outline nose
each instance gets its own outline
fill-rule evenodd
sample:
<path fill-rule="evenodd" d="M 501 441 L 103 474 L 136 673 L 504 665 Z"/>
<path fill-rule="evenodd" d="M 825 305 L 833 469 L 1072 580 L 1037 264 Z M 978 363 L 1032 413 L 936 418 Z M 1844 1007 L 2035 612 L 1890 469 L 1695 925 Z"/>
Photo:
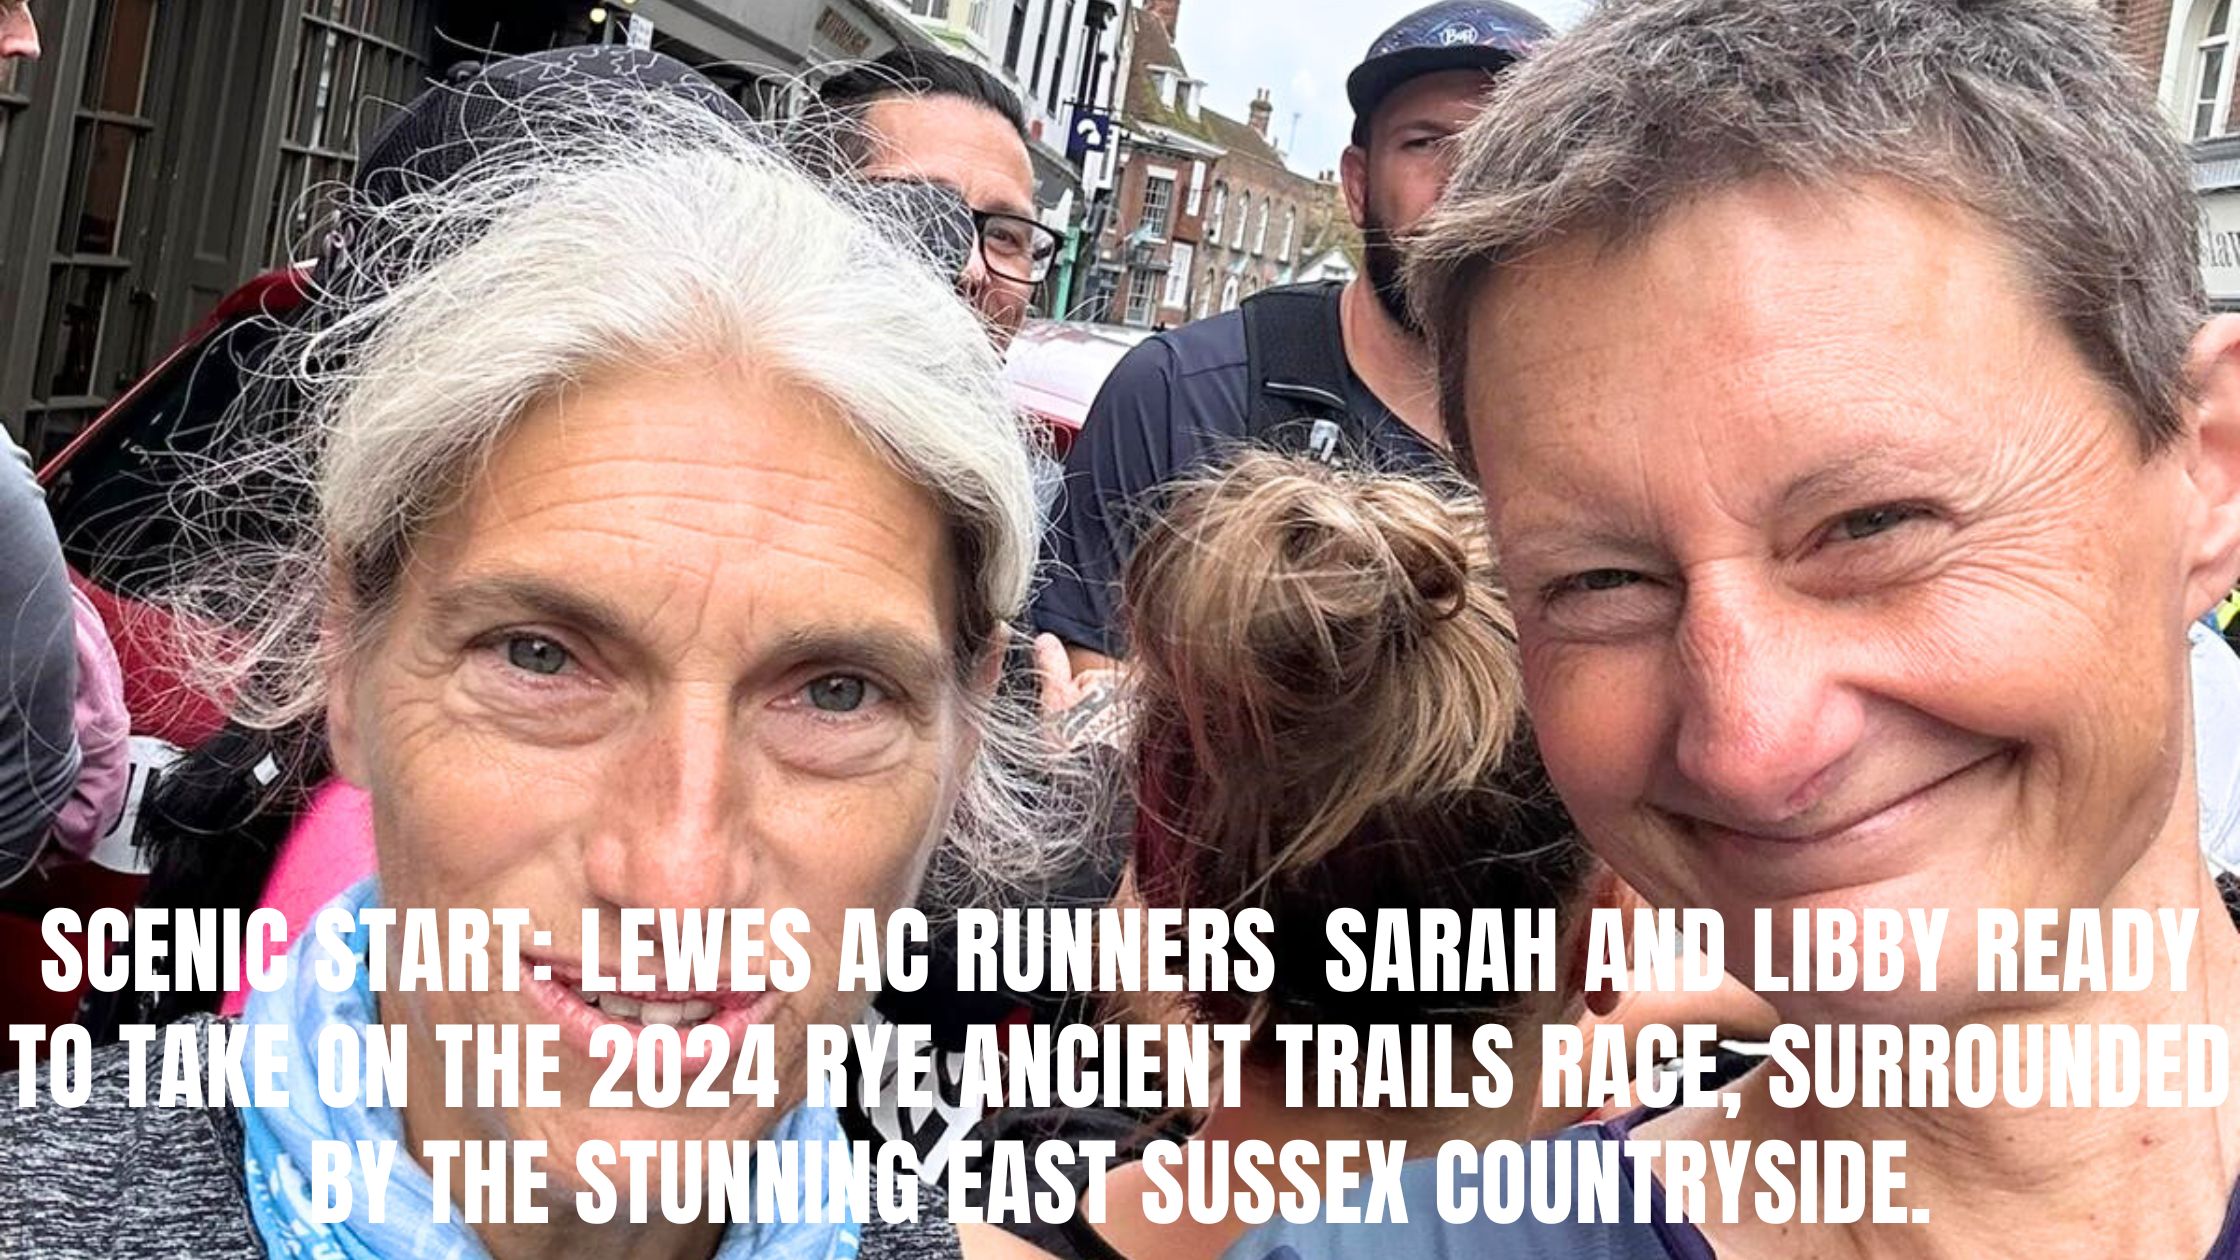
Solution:
<path fill-rule="evenodd" d="M 1858 743 L 1865 723 L 1860 702 L 1842 683 L 1839 673 L 1843 639 L 1828 633 L 1807 610 L 1790 606 L 1779 594 L 1736 585 L 1692 583 L 1679 628 L 1680 696 L 1674 759 L 1689 798 L 1712 822 L 1741 829 L 1772 827 L 1808 813 L 1834 787 L 1835 771 Z"/>
<path fill-rule="evenodd" d="M 677 699 L 657 718 L 651 718 L 600 785 L 596 819 L 584 856 L 588 891 L 608 906 L 689 909 L 748 904 L 753 871 L 741 757 L 737 750 L 733 708 L 725 695 Z"/>
<path fill-rule="evenodd" d="M 962 268 L 958 274 L 956 285 L 959 292 L 968 299 L 977 301 L 987 290 L 991 281 L 981 250 L 976 244 L 968 255 Z"/>
<path fill-rule="evenodd" d="M 0 60 L 16 59 L 35 60 L 42 54 L 37 27 L 26 5 L 11 5 L 0 1 Z"/>

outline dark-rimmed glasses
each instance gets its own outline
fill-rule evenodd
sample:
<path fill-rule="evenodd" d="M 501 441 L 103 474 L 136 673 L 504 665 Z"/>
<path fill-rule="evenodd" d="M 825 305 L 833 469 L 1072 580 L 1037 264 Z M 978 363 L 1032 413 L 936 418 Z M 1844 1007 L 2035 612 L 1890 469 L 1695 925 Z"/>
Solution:
<path fill-rule="evenodd" d="M 1047 277 L 1058 250 L 1061 238 L 1053 229 L 1031 219 L 1011 214 L 986 212 L 974 208 L 971 212 L 982 260 L 992 274 L 1022 284 L 1039 284 Z"/>

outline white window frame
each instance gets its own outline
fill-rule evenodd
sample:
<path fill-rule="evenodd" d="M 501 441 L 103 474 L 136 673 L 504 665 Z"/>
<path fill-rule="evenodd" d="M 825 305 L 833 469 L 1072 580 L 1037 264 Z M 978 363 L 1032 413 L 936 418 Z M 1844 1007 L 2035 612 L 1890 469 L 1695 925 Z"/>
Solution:
<path fill-rule="evenodd" d="M 1188 190 L 1185 213 L 1188 217 L 1196 217 L 1201 213 L 1205 179 L 1205 163 L 1201 161 L 1194 161 L 1191 170 L 1191 177 Z"/>
<path fill-rule="evenodd" d="M 1168 308 L 1186 309 L 1189 297 L 1189 290 L 1194 251 L 1189 243 L 1176 242 L 1171 248 L 1168 273 L 1161 305 Z"/>
<path fill-rule="evenodd" d="M 1215 270 L 1209 266 L 1196 290 L 1192 311 L 1192 319 L 1202 319 L 1207 315 L 1209 302 L 1215 287 Z"/>
<path fill-rule="evenodd" d="M 1123 317 L 1125 324 L 1136 327 L 1149 327 L 1155 310 L 1153 299 L 1158 277 L 1156 272 L 1148 268 L 1131 269 L 1128 278 L 1128 292 Z"/>
<path fill-rule="evenodd" d="M 1230 248 L 1241 250 L 1243 247 L 1251 205 L 1251 197 L 1248 190 L 1239 194 L 1236 218 Z"/>
<path fill-rule="evenodd" d="M 1172 168 L 1160 167 L 1147 167 L 1139 210 L 1138 228 L 1153 227 L 1150 239 L 1162 241 L 1167 239 L 1171 231 L 1174 207 L 1174 196 L 1178 172 Z M 1153 190 L 1155 185 L 1164 185 L 1163 194 L 1160 198 L 1156 225 L 1153 221 Z"/>
<path fill-rule="evenodd" d="M 1268 201 L 1262 199 L 1254 229 L 1252 252 L 1255 256 L 1264 256 L 1270 207 Z"/>
<path fill-rule="evenodd" d="M 1284 221 L 1284 228 L 1281 247 L 1277 261 L 1288 263 L 1292 260 L 1297 222 L 1297 207 L 1287 205 Z"/>
<path fill-rule="evenodd" d="M 2188 98 L 2186 122 L 2188 138 L 2198 141 L 2227 134 L 2235 77 L 2235 45 L 2233 34 L 2234 6 L 2227 0 L 2217 0 L 2203 26 L 2202 34 L 2194 43 L 2191 76 L 2193 89 Z M 2212 83 L 2207 63 L 2212 54 L 2219 60 Z M 2216 20 L 2219 8 L 2223 10 L 2224 21 L 2220 28 Z M 2201 116 L 2204 109 L 2210 111 L 2205 122 Z"/>
<path fill-rule="evenodd" d="M 1223 228 L 1228 199 L 1228 187 L 1225 181 L 1216 180 L 1214 184 L 1212 203 L 1206 222 L 1205 241 L 1209 244 L 1218 245 Z"/>
<path fill-rule="evenodd" d="M 1221 302 L 1221 311 L 1226 312 L 1236 309 L 1239 301 L 1238 290 L 1239 284 L 1238 277 L 1233 274 L 1227 277 L 1223 286 Z"/>
<path fill-rule="evenodd" d="M 990 60 L 994 60 L 994 39 L 990 32 L 998 6 L 993 0 L 971 0 L 963 25 L 965 35 L 983 52 L 989 54 Z M 952 3 L 951 12 L 953 21 L 955 9 Z"/>

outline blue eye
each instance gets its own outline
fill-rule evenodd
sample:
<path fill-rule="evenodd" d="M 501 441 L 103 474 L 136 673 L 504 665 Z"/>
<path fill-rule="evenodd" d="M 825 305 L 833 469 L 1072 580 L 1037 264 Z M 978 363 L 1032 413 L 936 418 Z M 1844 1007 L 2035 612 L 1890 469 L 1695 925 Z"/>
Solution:
<path fill-rule="evenodd" d="M 812 707 L 823 712 L 841 714 L 857 712 L 873 701 L 879 694 L 876 687 L 865 679 L 853 675 L 835 674 L 819 678 L 806 685 L 803 693 Z"/>
<path fill-rule="evenodd" d="M 1878 535 L 1925 514 L 1923 509 L 1912 505 L 1893 504 L 1877 506 L 1845 514 L 1836 520 L 1834 528 L 1843 539 L 1856 541 Z"/>
<path fill-rule="evenodd" d="M 1570 594 L 1613 591 L 1634 585 L 1643 580 L 1641 574 L 1632 571 L 1613 569 L 1596 569 L 1573 574 L 1557 580 L 1547 588 L 1546 593 L 1551 599 Z"/>
<path fill-rule="evenodd" d="M 505 653 L 509 664 L 526 672 L 544 676 L 558 675 L 572 660 L 567 650 L 548 638 L 530 635 L 515 635 L 505 640 Z"/>

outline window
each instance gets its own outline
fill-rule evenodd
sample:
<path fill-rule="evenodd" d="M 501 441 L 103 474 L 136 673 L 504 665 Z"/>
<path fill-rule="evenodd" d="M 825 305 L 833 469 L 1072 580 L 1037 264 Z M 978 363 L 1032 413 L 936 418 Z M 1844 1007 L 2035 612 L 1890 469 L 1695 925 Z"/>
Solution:
<path fill-rule="evenodd" d="M 1269 215 L 1269 204 L 1264 200 L 1260 205 L 1254 228 L 1252 251 L 1255 255 L 1264 255 Z"/>
<path fill-rule="evenodd" d="M 908 11 L 915 16 L 942 21 L 946 21 L 949 15 L 950 0 L 906 0 Z"/>
<path fill-rule="evenodd" d="M 1012 0 L 1012 14 L 1006 40 L 1004 64 L 1014 75 L 1018 73 L 1026 28 L 1028 0 Z"/>
<path fill-rule="evenodd" d="M 1198 287 L 1192 311 L 1192 319 L 1202 319 L 1207 315 L 1209 302 L 1216 283 L 1215 270 L 1210 266 L 1205 269 Z"/>
<path fill-rule="evenodd" d="M 1177 243 L 1172 247 L 1170 263 L 1162 305 L 1167 307 L 1182 308 L 1187 304 L 1191 265 L 1193 260 L 1193 247 L 1186 243 Z"/>
<path fill-rule="evenodd" d="M 1067 57 L 1074 28 L 1074 0 L 1066 0 L 1064 21 L 1057 27 L 1057 39 L 1054 47 L 1049 37 L 1047 14 L 1043 48 L 1050 50 L 1044 57 L 1047 73 L 1044 101 L 1046 112 L 1054 117 L 1058 115 L 1061 89 L 1065 86 Z M 1050 10 L 1057 9 L 1057 0 L 1050 0 Z"/>
<path fill-rule="evenodd" d="M 1151 320 L 1154 289 L 1158 281 L 1158 273 L 1146 268 L 1137 268 L 1130 271 L 1128 294 L 1124 319 L 1127 324 L 1139 327 L 1149 327 Z"/>
<path fill-rule="evenodd" d="M 990 0 L 971 0 L 967 25 L 969 33 L 984 47 L 991 44 L 995 13 L 995 4 Z"/>
<path fill-rule="evenodd" d="M 1174 174 L 1169 172 L 1148 174 L 1145 182 L 1139 228 L 1147 232 L 1152 239 L 1166 239 L 1174 189 Z"/>
<path fill-rule="evenodd" d="M 2197 46 L 2195 84 L 2190 135 L 2195 141 L 2224 133 L 2230 102 L 2233 79 L 2231 0 L 2219 0 L 2202 30 Z"/>
<path fill-rule="evenodd" d="M 1217 180 L 1214 185 L 1211 208 L 1207 218 L 1205 240 L 1210 244 L 1218 244 L 1222 232 L 1228 194 L 1226 182 Z"/>
<path fill-rule="evenodd" d="M 1292 258 L 1295 241 L 1296 218 L 1297 214 L 1296 207 L 1287 207 L 1285 213 L 1282 240 L 1278 261 L 1287 262 Z"/>
<path fill-rule="evenodd" d="M 28 63 L 15 59 L 0 61 L 0 159 L 5 157 L 10 122 L 16 113 L 28 106 L 28 89 L 19 68 Z"/>
<path fill-rule="evenodd" d="M 1193 163 L 1185 211 L 1186 215 L 1194 217 L 1200 214 L 1202 206 L 1205 164 L 1200 161 Z"/>
<path fill-rule="evenodd" d="M 1230 248 L 1239 249 L 1243 247 L 1251 203 L 1250 193 L 1239 193 L 1236 218 Z"/>
<path fill-rule="evenodd" d="M 1163 67 L 1151 70 L 1155 90 L 1162 105 L 1170 109 L 1174 107 L 1177 79 L 1173 71 Z"/>
<path fill-rule="evenodd" d="M 1238 277 L 1230 274 L 1225 281 L 1222 292 L 1221 305 L 1221 311 L 1226 312 L 1236 309 L 1238 302 Z"/>
<path fill-rule="evenodd" d="M 409 47 L 415 42 L 412 4 L 393 0 L 377 5 L 345 5 L 329 2 L 303 5 L 280 147 L 279 178 L 267 234 L 267 257 L 276 265 L 301 257 L 304 242 L 332 207 L 332 190 L 347 185 L 355 169 L 361 116 L 371 116 L 365 106 L 374 101 L 410 100 L 424 81 L 425 67 Z M 353 16 L 349 23 L 339 20 L 345 12 Z"/>

